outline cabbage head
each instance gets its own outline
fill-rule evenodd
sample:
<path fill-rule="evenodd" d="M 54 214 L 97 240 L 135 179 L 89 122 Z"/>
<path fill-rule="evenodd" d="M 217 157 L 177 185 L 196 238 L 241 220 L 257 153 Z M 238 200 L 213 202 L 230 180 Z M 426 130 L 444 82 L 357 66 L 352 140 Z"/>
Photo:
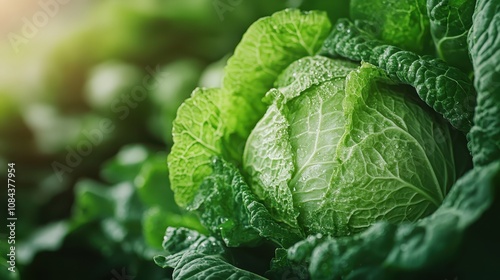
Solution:
<path fill-rule="evenodd" d="M 277 220 L 294 227 L 298 226 L 309 234 L 321 233 L 335 235 L 348 235 L 365 229 L 377 221 L 383 220 L 398 223 L 405 221 L 415 221 L 430 214 L 438 208 L 456 177 L 452 138 L 448 125 L 415 97 L 415 93 L 408 88 L 395 85 L 382 71 L 369 64 L 361 65 L 346 61 L 318 56 L 301 58 L 290 65 L 277 79 L 274 88 L 267 93 L 266 99 L 270 106 L 248 137 L 243 157 L 244 170 L 253 191 Z"/>

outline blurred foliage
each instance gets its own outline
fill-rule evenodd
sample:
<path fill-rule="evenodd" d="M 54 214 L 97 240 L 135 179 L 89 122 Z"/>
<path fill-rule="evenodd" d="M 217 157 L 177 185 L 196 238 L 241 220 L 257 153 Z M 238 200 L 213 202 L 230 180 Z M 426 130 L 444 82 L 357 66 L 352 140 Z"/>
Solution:
<path fill-rule="evenodd" d="M 84 178 L 77 181 L 74 188 L 75 198 L 70 218 L 63 222 L 56 222 L 39 229 L 19 246 L 19 259 L 29 264 L 23 271 L 25 277 L 30 279 L 40 275 L 51 275 L 50 279 L 57 279 L 60 270 L 52 268 L 54 259 L 38 257 L 42 255 L 52 255 L 58 252 L 75 252 L 64 256 L 64 262 L 78 263 L 82 255 L 73 255 L 79 251 L 90 257 L 84 264 L 93 267 L 101 267 L 105 263 L 110 266 L 103 276 L 92 275 L 93 279 L 111 275 L 112 268 L 126 267 L 129 274 L 144 279 L 157 279 L 165 273 L 160 269 L 150 265 L 151 258 L 160 251 L 165 228 L 169 226 L 180 226 L 205 231 L 196 217 L 184 212 L 173 203 L 173 193 L 168 187 L 168 174 L 165 161 L 166 153 L 160 150 L 139 145 L 127 145 L 122 148 L 116 156 L 106 162 L 103 166 L 101 175 L 102 181 Z M 72 279 L 88 279 L 90 274 L 81 272 L 73 274 Z M 63 257 L 57 254 L 56 258 Z"/>

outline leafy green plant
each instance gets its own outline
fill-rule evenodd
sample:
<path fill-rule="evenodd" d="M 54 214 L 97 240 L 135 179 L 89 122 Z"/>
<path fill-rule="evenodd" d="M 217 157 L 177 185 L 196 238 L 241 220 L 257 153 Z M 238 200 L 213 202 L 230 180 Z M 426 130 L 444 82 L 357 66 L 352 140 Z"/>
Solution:
<path fill-rule="evenodd" d="M 367 13 L 364 1 L 350 1 L 351 19 L 341 18 L 332 26 L 325 12 L 285 10 L 257 21 L 249 28 L 226 65 L 221 88 L 198 88 L 180 107 L 172 129 L 174 145 L 168 158 L 171 186 L 178 205 L 197 213 L 209 234 L 169 226 L 162 245 L 167 252 L 154 258 L 159 266 L 173 269 L 173 279 L 266 278 L 280 279 L 290 276 L 306 279 L 357 279 L 444 278 L 448 277 L 483 278 L 495 272 L 499 257 L 492 255 L 500 246 L 492 233 L 485 230 L 484 224 L 492 223 L 499 210 L 497 194 L 500 181 L 499 71 L 500 45 L 497 39 L 500 3 L 480 0 L 459 3 L 444 1 L 391 1 L 386 10 L 382 1 L 373 1 L 375 13 Z M 458 63 L 450 57 L 465 51 L 471 59 L 474 77 L 470 80 L 468 57 Z M 475 5 L 474 13 L 457 13 Z M 464 33 L 468 33 L 468 47 L 463 47 Z M 449 17 L 443 18 L 443 11 L 449 11 Z M 463 262 L 471 265 L 464 270 Z"/>
<path fill-rule="evenodd" d="M 55 279 L 61 273 L 67 273 L 75 279 L 101 279 L 111 275 L 112 270 L 124 267 L 131 276 L 152 279 L 163 277 L 168 274 L 156 266 L 150 261 L 153 256 L 159 254 L 162 247 L 161 241 L 167 227 L 180 227 L 192 229 L 202 233 L 208 233 L 196 216 L 181 209 L 174 203 L 172 191 L 164 185 L 168 180 L 168 173 L 165 159 L 166 153 L 155 148 L 137 144 L 125 146 L 112 158 L 105 163 L 101 170 L 101 177 L 104 182 L 87 178 L 79 180 L 75 186 L 75 200 L 72 211 L 72 216 L 67 220 L 50 224 L 34 232 L 19 245 L 20 259 L 31 264 L 22 270 L 21 275 L 29 279 L 34 278 L 41 273 Z M 90 258 L 85 268 L 75 270 L 71 264 L 82 257 Z M 66 264 L 63 268 L 50 266 L 50 262 L 54 260 Z M 91 272 L 87 271 L 88 267 L 94 268 Z"/>

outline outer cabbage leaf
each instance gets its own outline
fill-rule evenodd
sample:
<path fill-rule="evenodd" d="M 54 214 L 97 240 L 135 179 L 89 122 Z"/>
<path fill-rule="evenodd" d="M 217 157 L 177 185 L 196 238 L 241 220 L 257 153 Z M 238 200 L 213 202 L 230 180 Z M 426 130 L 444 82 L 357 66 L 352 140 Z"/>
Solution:
<path fill-rule="evenodd" d="M 426 9 L 426 0 L 377 0 L 373 1 L 355 0 L 351 0 L 350 11 L 350 18 L 354 20 L 360 20 L 364 21 L 365 27 L 370 29 L 378 38 L 388 44 L 396 46 L 400 48 L 418 53 L 422 53 L 427 50 L 430 41 L 429 22 Z"/>
<path fill-rule="evenodd" d="M 216 236 L 223 240 L 226 245 L 230 247 L 235 247 L 243 245 L 254 245 L 260 242 L 264 238 L 271 241 L 280 246 L 289 246 L 304 237 L 299 228 L 276 222 L 271 214 L 258 200 L 246 183 L 237 168 L 221 159 L 214 158 L 212 164 L 214 172 L 204 180 L 194 200 L 188 207 L 188 209 L 197 211 L 203 224 Z"/>
<path fill-rule="evenodd" d="M 159 255 L 154 258 L 156 264 L 164 268 L 168 267 L 173 268 L 173 279 L 265 279 L 253 273 L 237 268 L 228 262 L 228 254 L 224 246 L 214 238 L 202 235 L 195 231 L 191 231 L 183 228 L 176 229 L 172 228 L 168 228 L 164 239 L 163 246 L 167 254 L 165 255 Z"/>
<path fill-rule="evenodd" d="M 418 96 L 437 112 L 441 114 L 456 128 L 466 133 L 471 129 L 476 101 L 475 89 L 466 74 L 454 67 L 447 65 L 444 61 L 426 56 L 420 56 L 412 52 L 405 51 L 397 47 L 385 44 L 377 40 L 369 33 L 359 28 L 346 19 L 342 19 L 337 22 L 331 34 L 325 41 L 322 51 L 325 55 L 336 57 L 343 57 L 358 61 L 365 61 L 383 69 L 387 72 L 390 78 L 405 84 L 412 85 L 416 89 Z"/>
<path fill-rule="evenodd" d="M 442 59 L 451 65 L 456 67 L 468 73 L 472 68 L 467 46 L 467 35 L 472 23 L 472 15 L 474 11 L 475 4 L 475 0 L 461 0 L 457 1 L 449 0 L 427 0 L 427 10 L 429 15 L 431 26 L 431 32 L 438 57 Z"/>
<path fill-rule="evenodd" d="M 214 155 L 236 162 L 240 162 L 245 141 L 251 130 L 264 112 L 265 106 L 261 99 L 272 86 L 279 73 L 292 62 L 306 55 L 313 54 L 319 49 L 331 26 L 325 12 L 301 12 L 297 10 L 284 10 L 271 16 L 260 19 L 249 28 L 226 66 L 222 89 L 196 89 L 191 98 L 181 105 L 173 125 L 173 136 L 174 144 L 168 160 L 172 190 L 175 194 L 175 200 L 183 208 L 192 200 L 204 178 L 211 173 L 210 160 Z"/>
<path fill-rule="evenodd" d="M 288 249 L 288 258 L 293 265 L 308 265 L 311 279 L 399 279 L 408 277 L 420 279 L 433 273 L 436 268 L 446 264 L 452 259 L 456 257 L 468 229 L 486 213 L 496 203 L 500 182 L 500 162 L 496 161 L 487 166 L 475 169 L 462 178 L 455 184 L 439 209 L 431 215 L 413 224 L 407 223 L 396 225 L 385 222 L 377 223 L 364 232 L 350 237 L 335 238 L 318 235 L 309 237 Z M 474 278 L 492 277 L 490 274 L 476 271 L 480 274 L 474 274 Z M 469 256 L 469 259 L 479 258 L 482 256 Z M 490 215 L 494 220 L 497 215 Z"/>
<path fill-rule="evenodd" d="M 236 48 L 234 54 L 228 61 L 223 79 L 223 89 L 243 98 L 250 106 L 235 106 L 228 109 L 236 115 L 246 115 L 245 119 L 234 118 L 235 122 L 239 122 L 239 128 L 243 128 L 242 135 L 246 137 L 257 121 L 261 118 L 267 106 L 261 100 L 271 87 L 278 76 L 290 63 L 302 57 L 315 54 L 320 48 L 331 28 L 331 24 L 325 12 L 316 11 L 304 12 L 294 9 L 289 9 L 275 13 L 269 17 L 265 17 L 258 20 L 249 28 Z"/>
<path fill-rule="evenodd" d="M 226 123 L 222 111 L 224 106 L 223 103 L 228 102 L 224 97 L 223 93 L 218 89 L 196 89 L 193 93 L 192 97 L 184 102 L 179 108 L 177 118 L 174 120 L 172 133 L 174 141 L 174 145 L 168 158 L 168 166 L 170 174 L 171 187 L 175 195 L 175 200 L 179 206 L 185 207 L 194 197 L 202 180 L 211 173 L 210 162 L 211 157 L 218 155 L 222 155 L 228 146 L 223 145 L 226 134 Z"/>
<path fill-rule="evenodd" d="M 474 126 L 468 136 L 470 141 L 469 146 L 472 152 L 475 165 L 484 165 L 500 158 L 500 1 L 492 1 L 478 0 L 476 6 L 473 18 L 473 25 L 469 33 L 468 42 L 474 70 L 474 84 L 478 94 L 476 112 L 474 120 Z"/>

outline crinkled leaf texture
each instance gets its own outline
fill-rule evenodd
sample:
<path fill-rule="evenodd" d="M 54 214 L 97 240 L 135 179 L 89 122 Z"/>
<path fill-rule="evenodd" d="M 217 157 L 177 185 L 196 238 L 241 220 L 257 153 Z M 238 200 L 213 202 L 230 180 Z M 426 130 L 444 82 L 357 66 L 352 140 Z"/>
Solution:
<path fill-rule="evenodd" d="M 200 215 L 200 219 L 205 226 L 216 236 L 223 240 L 226 246 L 233 247 L 244 245 L 254 245 L 259 242 L 264 238 L 272 241 L 276 244 L 282 246 L 287 247 L 302 239 L 304 236 L 300 230 L 275 221 L 272 216 L 262 203 L 260 203 L 245 182 L 238 169 L 231 164 L 221 159 L 214 158 L 212 163 L 213 169 L 213 173 L 204 180 L 194 200 L 188 207 L 188 209 L 197 211 Z"/>
<path fill-rule="evenodd" d="M 292 62 L 304 56 L 313 54 L 317 52 L 330 29 L 331 25 L 325 13 L 317 11 L 307 12 L 290 9 L 278 12 L 269 17 L 262 18 L 253 24 L 244 35 L 233 56 L 229 59 L 221 89 L 196 89 L 190 98 L 181 105 L 173 124 L 173 136 L 174 144 L 168 159 L 171 187 L 175 194 L 175 200 L 182 207 L 186 207 L 193 199 L 203 179 L 211 173 L 210 161 L 214 155 L 236 162 L 240 162 L 244 143 L 250 132 L 265 111 L 265 105 L 261 100 L 273 84 L 278 75 Z"/>
<path fill-rule="evenodd" d="M 213 237 L 209 237 L 202 235 L 198 232 L 182 228 L 177 229 L 168 227 L 164 239 L 163 246 L 167 254 L 165 255 L 159 255 L 154 258 L 155 263 L 163 268 L 173 268 L 172 279 L 198 279 L 202 280 L 209 279 L 265 279 L 253 273 L 238 268 L 228 262 L 228 255 L 224 246 L 217 240 Z"/>
<path fill-rule="evenodd" d="M 173 124 L 173 132 L 174 145 L 168 158 L 168 164 L 170 175 L 171 187 L 175 194 L 175 199 L 179 206 L 184 207 L 193 199 L 199 186 L 203 179 L 211 173 L 210 162 L 210 158 L 215 155 L 221 155 L 223 152 L 226 132 L 225 122 L 222 113 L 222 105 L 224 101 L 224 97 L 219 89 L 196 89 L 193 93 L 192 97 L 184 102 L 178 110 L 178 115 Z"/>
<path fill-rule="evenodd" d="M 478 92 L 477 104 L 474 121 L 474 126 L 468 136 L 470 141 L 469 146 L 472 152 L 474 163 L 476 165 L 484 165 L 496 160 L 500 159 L 500 2 L 496 1 L 478 0 L 476 6 L 473 18 L 473 25 L 469 33 L 468 42 L 474 70 L 474 84 Z"/>
<path fill-rule="evenodd" d="M 265 110 L 266 106 L 260 100 L 272 86 L 276 78 L 287 66 L 298 58 L 314 54 L 318 51 L 331 28 L 331 24 L 325 12 L 314 11 L 310 12 L 304 12 L 294 9 L 288 9 L 274 14 L 270 17 L 265 17 L 257 21 L 249 28 L 236 48 L 233 56 L 228 60 L 223 81 L 223 88 L 232 91 L 235 95 L 242 96 L 252 107 L 254 116 L 250 117 L 255 122 Z M 250 124 L 252 128 L 255 123 Z"/>
<path fill-rule="evenodd" d="M 472 25 L 472 16 L 475 6 L 475 0 L 462 0 L 458 1 L 442 0 L 427 0 L 427 10 L 429 15 L 430 21 L 431 32 L 433 40 L 438 57 L 442 59 L 451 65 L 456 67 L 467 73 L 471 71 L 472 67 L 468 51 L 467 42 L 467 35 L 469 30 Z"/>
<path fill-rule="evenodd" d="M 400 279 L 413 276 L 417 273 L 427 272 L 446 263 L 451 259 L 455 258 L 468 228 L 482 217 L 485 212 L 492 207 L 493 203 L 498 203 L 497 197 L 500 185 L 500 160 L 487 166 L 474 169 L 467 174 L 455 184 L 439 209 L 430 216 L 412 224 L 408 223 L 397 225 L 385 222 L 377 223 L 364 232 L 350 237 L 335 238 L 319 235 L 311 236 L 288 249 L 288 257 L 277 256 L 282 263 L 290 262 L 290 266 L 307 265 L 311 279 Z"/>
<path fill-rule="evenodd" d="M 409 92 L 397 91 L 383 71 L 365 63 L 360 68 L 353 63 L 316 56 L 304 58 L 293 63 L 277 80 L 278 89 L 271 90 L 267 97 L 272 103 L 249 137 L 243 159 L 244 168 L 249 175 L 252 189 L 277 220 L 293 227 L 301 226 L 307 234 L 321 233 L 339 236 L 351 234 L 365 229 L 378 220 L 385 220 L 393 222 L 414 221 L 429 214 L 438 207 L 452 184 L 456 179 L 453 146 L 448 126 L 436 116 L 421 107 L 420 101 L 412 99 Z"/>
<path fill-rule="evenodd" d="M 442 60 L 428 56 L 420 56 L 412 52 L 387 44 L 374 38 L 373 34 L 361 29 L 347 19 L 340 19 L 334 27 L 332 32 L 325 42 L 321 53 L 333 57 L 342 57 L 357 61 L 363 61 L 368 62 L 386 71 L 390 78 L 402 83 L 413 86 L 422 100 L 451 123 L 456 128 L 467 134 L 473 123 L 474 108 L 476 103 L 476 92 L 468 76 L 457 68 L 448 65 Z"/>

